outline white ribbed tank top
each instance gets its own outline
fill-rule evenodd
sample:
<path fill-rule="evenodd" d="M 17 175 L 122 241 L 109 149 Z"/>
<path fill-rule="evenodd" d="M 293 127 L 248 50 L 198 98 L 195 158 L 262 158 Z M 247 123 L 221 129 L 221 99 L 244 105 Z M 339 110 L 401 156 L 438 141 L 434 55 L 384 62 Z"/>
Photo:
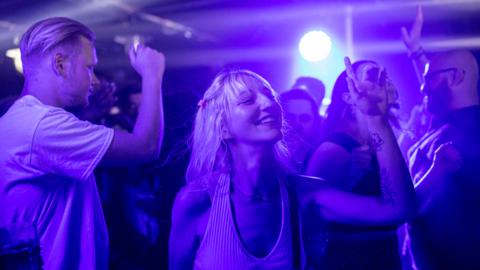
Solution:
<path fill-rule="evenodd" d="M 283 181 L 280 181 L 280 188 L 282 211 L 282 221 L 280 233 L 275 244 L 269 254 L 261 258 L 256 257 L 248 252 L 248 251 L 241 241 L 235 227 L 230 202 L 230 176 L 222 174 L 219 178 L 212 201 L 209 219 L 206 228 L 203 238 L 197 251 L 194 263 L 194 269 L 199 270 L 227 270 L 280 269 L 294 269 L 292 241 L 291 236 L 291 229 L 288 192 Z"/>

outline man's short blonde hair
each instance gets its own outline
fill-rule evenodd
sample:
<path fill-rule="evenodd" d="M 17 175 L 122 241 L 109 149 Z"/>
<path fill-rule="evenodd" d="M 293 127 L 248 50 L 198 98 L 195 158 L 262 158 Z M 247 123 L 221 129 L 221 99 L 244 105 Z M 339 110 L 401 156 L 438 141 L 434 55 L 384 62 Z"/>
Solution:
<path fill-rule="evenodd" d="M 63 17 L 55 17 L 42 20 L 29 27 L 25 33 L 23 34 L 20 42 L 20 46 L 22 61 L 24 65 L 28 65 L 28 60 L 33 56 L 41 56 L 60 46 L 70 46 L 74 48 L 80 44 L 80 37 L 84 37 L 93 43 L 95 40 L 95 35 L 87 26 L 77 21 Z"/>

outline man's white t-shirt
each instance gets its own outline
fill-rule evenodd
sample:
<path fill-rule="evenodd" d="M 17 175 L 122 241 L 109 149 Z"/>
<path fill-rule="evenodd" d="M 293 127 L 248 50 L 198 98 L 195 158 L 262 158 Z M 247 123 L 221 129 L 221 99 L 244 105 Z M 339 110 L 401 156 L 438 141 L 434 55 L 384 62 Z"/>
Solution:
<path fill-rule="evenodd" d="M 7 226 L 11 224 L 33 224 L 37 226 L 45 269 L 108 269 L 108 235 L 93 172 L 112 142 L 114 131 L 109 128 L 82 121 L 63 109 L 42 104 L 38 99 L 30 95 L 26 95 L 17 100 L 0 120 L 0 226 Z"/>

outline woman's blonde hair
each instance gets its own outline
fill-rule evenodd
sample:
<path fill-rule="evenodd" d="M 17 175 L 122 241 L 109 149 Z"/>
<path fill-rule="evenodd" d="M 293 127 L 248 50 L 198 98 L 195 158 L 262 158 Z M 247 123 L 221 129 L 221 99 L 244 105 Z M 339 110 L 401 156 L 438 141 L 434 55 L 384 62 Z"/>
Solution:
<path fill-rule="evenodd" d="M 212 175 L 216 173 L 225 173 L 230 174 L 231 170 L 231 156 L 227 143 L 223 140 L 222 131 L 222 126 L 228 118 L 231 107 L 242 91 L 263 88 L 271 90 L 277 103 L 278 99 L 269 83 L 259 75 L 249 70 L 235 69 L 229 69 L 219 73 L 204 94 L 198 105 L 198 110 L 195 119 L 192 137 L 191 138 L 191 155 L 186 174 L 187 183 L 194 181 L 199 181 L 208 186 Z M 290 169 L 288 151 L 282 137 L 282 139 L 275 143 L 273 147 L 273 153 L 279 168 L 289 172 Z M 282 119 L 282 133 L 285 127 L 285 123 Z"/>

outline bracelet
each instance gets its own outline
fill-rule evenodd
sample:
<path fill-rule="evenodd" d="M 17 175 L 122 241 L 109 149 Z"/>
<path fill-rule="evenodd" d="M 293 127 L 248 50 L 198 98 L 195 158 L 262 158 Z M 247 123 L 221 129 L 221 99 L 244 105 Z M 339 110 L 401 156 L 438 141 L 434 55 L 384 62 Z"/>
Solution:
<path fill-rule="evenodd" d="M 415 51 L 411 52 L 408 53 L 409 58 L 413 59 L 417 59 L 421 57 L 423 55 L 425 55 L 425 52 L 423 48 L 422 47 L 418 47 L 420 48 Z"/>

